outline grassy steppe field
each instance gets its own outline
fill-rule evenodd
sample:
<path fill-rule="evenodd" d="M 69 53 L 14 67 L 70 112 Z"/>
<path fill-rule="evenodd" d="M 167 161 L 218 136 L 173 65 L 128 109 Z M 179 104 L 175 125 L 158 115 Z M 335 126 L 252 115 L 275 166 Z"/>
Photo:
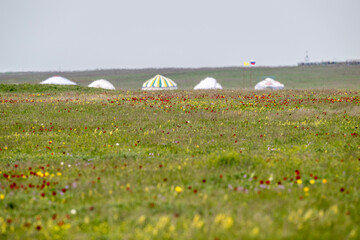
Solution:
<path fill-rule="evenodd" d="M 285 84 L 286 89 L 353 89 L 360 90 L 360 65 L 324 65 L 322 66 L 282 67 L 263 67 L 247 68 L 239 67 L 217 68 L 183 69 L 151 69 L 129 70 L 104 70 L 90 71 L 68 72 L 41 72 L 9 73 L 0 73 L 0 83 L 10 83 L 14 84 L 21 83 L 38 83 L 54 75 L 59 75 L 67 78 L 83 86 L 89 85 L 92 81 L 103 78 L 113 83 L 117 89 L 126 90 L 140 90 L 143 83 L 157 74 L 161 74 L 172 79 L 178 84 L 178 88 L 182 90 L 187 90 L 192 89 L 198 82 L 207 77 L 211 77 L 216 78 L 221 85 L 226 89 L 238 89 L 240 88 L 253 89 L 256 83 L 267 77 L 271 77 Z"/>
<path fill-rule="evenodd" d="M 0 85 L 0 239 L 272 239 L 360 239 L 360 203 L 360 93 L 355 90 L 293 90 L 258 92 L 247 90 L 148 92 L 132 91 L 107 91 L 76 86 Z"/>

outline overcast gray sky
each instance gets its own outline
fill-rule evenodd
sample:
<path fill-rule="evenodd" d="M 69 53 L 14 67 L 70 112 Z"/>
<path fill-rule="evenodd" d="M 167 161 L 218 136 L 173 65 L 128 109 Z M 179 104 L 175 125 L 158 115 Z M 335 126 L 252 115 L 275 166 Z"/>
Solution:
<path fill-rule="evenodd" d="M 81 70 L 98 68 L 199 67 L 241 66 L 244 62 L 254 58 L 260 66 L 294 65 L 303 60 L 307 50 L 311 61 L 360 59 L 360 0 L 213 0 L 60 0 L 0 0 L 0 72 L 13 71 Z"/>

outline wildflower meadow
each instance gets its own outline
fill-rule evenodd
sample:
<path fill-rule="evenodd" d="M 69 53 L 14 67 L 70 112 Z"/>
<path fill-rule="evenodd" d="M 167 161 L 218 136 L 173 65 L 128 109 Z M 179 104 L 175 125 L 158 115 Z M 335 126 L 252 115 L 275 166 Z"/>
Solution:
<path fill-rule="evenodd" d="M 308 90 L 252 91 L 248 90 L 190 91 L 185 90 L 144 92 L 138 91 L 109 91 L 76 86 L 0 85 L 0 239 L 211 239 L 215 240 L 236 239 L 360 239 L 360 92 L 353 90 Z"/>

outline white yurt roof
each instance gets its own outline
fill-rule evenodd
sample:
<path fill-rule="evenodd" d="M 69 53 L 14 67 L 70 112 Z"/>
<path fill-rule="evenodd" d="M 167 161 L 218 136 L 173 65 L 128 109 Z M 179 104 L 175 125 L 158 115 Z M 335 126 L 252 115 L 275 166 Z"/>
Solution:
<path fill-rule="evenodd" d="M 109 81 L 102 79 L 98 80 L 97 80 L 88 85 L 88 87 L 99 88 L 107 89 L 111 90 L 115 90 L 115 88 Z"/>
<path fill-rule="evenodd" d="M 285 85 L 271 78 L 267 78 L 262 81 L 256 84 L 255 86 L 255 90 L 271 89 L 274 90 L 283 89 Z"/>
<path fill-rule="evenodd" d="M 218 83 L 216 79 L 209 77 L 207 77 L 198 83 L 194 88 L 194 90 L 207 89 L 222 89 L 222 86 Z"/>
<path fill-rule="evenodd" d="M 160 75 L 156 75 L 156 76 L 146 81 L 142 86 L 142 90 L 173 90 L 177 89 L 177 85 L 174 81 L 170 79 Z"/>
<path fill-rule="evenodd" d="M 55 76 L 51 77 L 39 83 L 42 84 L 47 84 L 64 85 L 77 85 L 76 83 L 69 80 L 63 77 L 59 76 Z"/>

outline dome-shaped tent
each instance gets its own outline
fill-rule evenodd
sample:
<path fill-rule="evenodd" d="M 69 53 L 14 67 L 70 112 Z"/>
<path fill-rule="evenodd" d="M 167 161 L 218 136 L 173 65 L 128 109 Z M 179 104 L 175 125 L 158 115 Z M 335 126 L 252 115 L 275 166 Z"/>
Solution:
<path fill-rule="evenodd" d="M 156 76 L 146 81 L 142 86 L 142 90 L 173 90 L 177 89 L 177 84 L 173 81 L 170 79 L 160 75 L 156 75 Z"/>
<path fill-rule="evenodd" d="M 259 90 L 270 89 L 274 90 L 283 89 L 285 85 L 271 78 L 266 78 L 266 79 L 260 82 L 255 85 L 255 90 Z"/>
<path fill-rule="evenodd" d="M 102 79 L 98 80 L 97 80 L 88 85 L 88 87 L 99 88 L 107 89 L 111 90 L 115 90 L 115 88 L 109 81 Z"/>
<path fill-rule="evenodd" d="M 208 77 L 198 83 L 194 88 L 194 90 L 207 89 L 222 89 L 222 86 L 218 83 L 216 79 Z"/>
<path fill-rule="evenodd" d="M 77 85 L 76 83 L 69 80 L 63 77 L 59 76 L 55 76 L 51 77 L 39 83 L 42 84 L 47 84 L 64 85 Z"/>

